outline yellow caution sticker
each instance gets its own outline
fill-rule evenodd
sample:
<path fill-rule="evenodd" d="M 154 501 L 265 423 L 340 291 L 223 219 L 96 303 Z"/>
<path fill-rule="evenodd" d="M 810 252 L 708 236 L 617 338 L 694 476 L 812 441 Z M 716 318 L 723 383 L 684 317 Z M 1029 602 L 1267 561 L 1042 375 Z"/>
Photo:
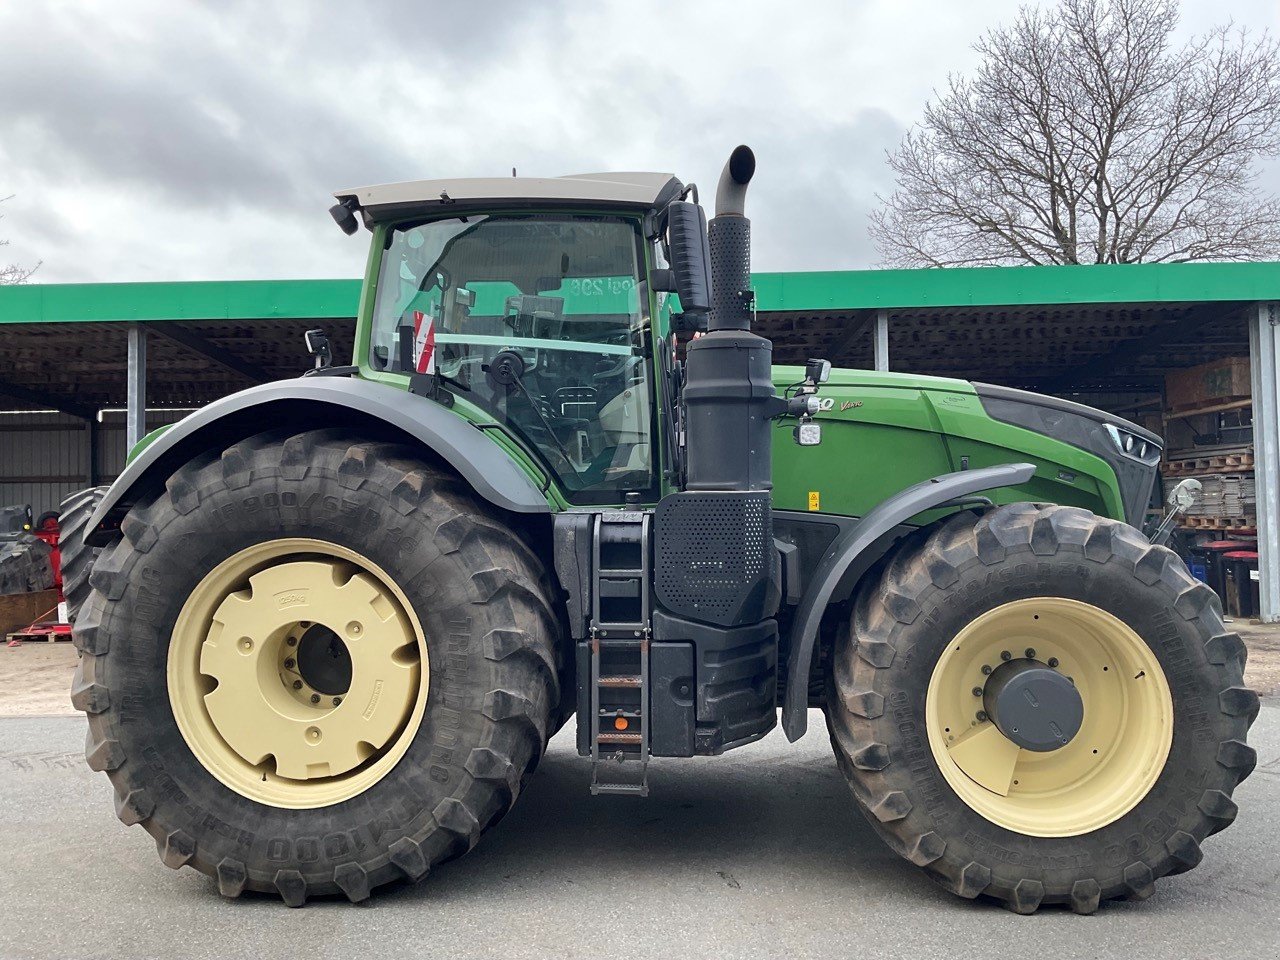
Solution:
<path fill-rule="evenodd" d="M 812 512 L 820 510 L 820 495 L 819 491 L 808 491 L 808 510 Z"/>

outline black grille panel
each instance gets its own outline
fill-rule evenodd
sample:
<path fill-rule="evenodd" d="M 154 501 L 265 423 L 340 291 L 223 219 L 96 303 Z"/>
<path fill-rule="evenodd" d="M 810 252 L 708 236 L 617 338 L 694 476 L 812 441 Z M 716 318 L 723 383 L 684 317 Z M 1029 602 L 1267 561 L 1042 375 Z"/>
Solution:
<path fill-rule="evenodd" d="M 738 493 L 683 493 L 670 495 L 660 502 L 656 511 L 656 593 L 663 607 L 675 614 L 695 620 L 727 626 L 755 622 L 773 614 L 776 603 L 771 516 L 771 498 L 767 492 Z"/>

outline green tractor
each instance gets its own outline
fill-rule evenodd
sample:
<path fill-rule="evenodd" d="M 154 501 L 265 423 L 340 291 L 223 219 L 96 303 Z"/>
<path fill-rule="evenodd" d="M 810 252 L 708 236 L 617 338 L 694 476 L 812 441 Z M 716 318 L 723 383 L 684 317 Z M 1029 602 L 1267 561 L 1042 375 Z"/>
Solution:
<path fill-rule="evenodd" d="M 146 827 L 167 866 L 188 865 L 214 878 L 223 896 L 268 891 L 295 907 L 311 896 L 344 895 L 355 901 L 466 852 L 511 809 L 555 732 L 576 712 L 577 750 L 590 760 L 590 793 L 647 795 L 650 759 L 714 755 L 761 740 L 779 723 L 791 742 L 806 734 L 811 708 L 823 709 L 837 761 L 859 808 L 890 847 L 962 898 L 991 897 L 1022 913 L 1053 903 L 1092 913 L 1105 898 L 1149 896 L 1156 879 L 1197 865 L 1203 840 L 1236 817 L 1232 791 L 1256 764 L 1245 738 L 1260 702 L 1241 682 L 1245 652 L 1210 590 L 1137 530 L 1152 490 L 1162 443 L 1137 425 L 1078 404 L 991 385 L 879 372 L 771 365 L 771 342 L 754 334 L 745 192 L 756 165 L 750 149 L 737 147 L 722 174 L 709 227 L 694 186 L 658 173 L 422 181 L 342 191 L 331 213 L 348 235 L 362 222 L 373 234 L 351 365 L 333 365 L 323 333 L 308 334 L 314 370 L 221 399 L 138 445 L 121 477 L 103 495 L 78 498 L 65 526 L 87 531 L 79 551 L 97 550 L 74 636 L 82 655 L 72 699 L 88 716 L 87 761 L 111 779 L 121 821 Z"/>

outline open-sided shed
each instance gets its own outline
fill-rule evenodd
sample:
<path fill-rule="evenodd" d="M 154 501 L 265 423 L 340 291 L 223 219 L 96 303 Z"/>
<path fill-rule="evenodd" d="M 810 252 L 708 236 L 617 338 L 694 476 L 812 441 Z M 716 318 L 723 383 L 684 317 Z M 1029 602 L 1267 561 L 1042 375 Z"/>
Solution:
<path fill-rule="evenodd" d="M 1251 405 L 1235 402 L 1252 413 L 1263 619 L 1280 620 L 1280 387 L 1280 263 L 1248 263 L 764 273 L 755 275 L 758 332 L 773 339 L 778 363 L 824 355 L 836 364 L 954 376 L 1070 396 L 1121 413 L 1161 411 L 1165 372 L 1231 356 L 1250 357 Z M 0 502 L 33 502 L 37 509 L 50 509 L 66 492 L 109 480 L 120 469 L 127 441 L 150 426 L 254 383 L 296 375 L 308 365 L 301 334 L 314 326 L 328 330 L 337 356 L 349 355 L 359 287 L 355 280 L 39 285 L 0 288 L 0 395 L 8 409 L 0 418 Z"/>

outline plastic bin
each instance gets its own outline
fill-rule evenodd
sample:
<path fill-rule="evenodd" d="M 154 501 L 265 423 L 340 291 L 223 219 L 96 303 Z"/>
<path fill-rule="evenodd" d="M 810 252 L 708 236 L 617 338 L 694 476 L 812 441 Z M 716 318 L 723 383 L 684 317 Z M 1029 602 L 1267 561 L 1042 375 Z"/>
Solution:
<path fill-rule="evenodd" d="M 1255 616 L 1259 610 L 1259 583 L 1254 577 L 1253 571 L 1258 570 L 1258 554 L 1256 550 L 1238 550 L 1224 552 L 1221 556 L 1227 572 L 1226 591 L 1227 595 L 1224 605 L 1229 615 L 1243 619 Z"/>
<path fill-rule="evenodd" d="M 1226 610 L 1227 566 L 1224 557 L 1229 552 L 1255 549 L 1256 544 L 1250 541 L 1228 540 L 1217 540 L 1208 542 L 1191 548 L 1191 552 L 1204 565 L 1205 575 L 1199 578 L 1216 592 Z"/>

